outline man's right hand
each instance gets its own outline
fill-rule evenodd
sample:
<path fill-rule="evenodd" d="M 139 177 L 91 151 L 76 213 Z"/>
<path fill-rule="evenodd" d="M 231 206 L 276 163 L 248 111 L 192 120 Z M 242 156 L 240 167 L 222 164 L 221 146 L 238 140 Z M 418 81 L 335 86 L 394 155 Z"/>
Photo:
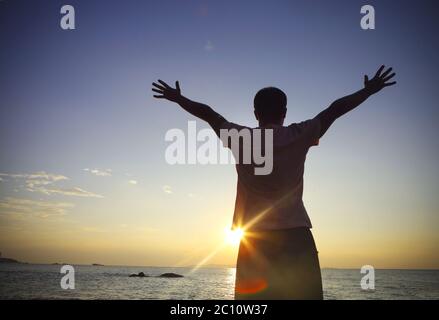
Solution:
<path fill-rule="evenodd" d="M 159 79 L 158 81 L 159 83 L 154 82 L 151 84 L 155 87 L 151 89 L 153 91 L 160 94 L 158 95 L 153 95 L 153 97 L 160 99 L 166 99 L 173 102 L 177 102 L 182 99 L 180 87 L 178 81 L 176 81 L 176 88 L 171 88 L 168 84 L 163 81 Z"/>
<path fill-rule="evenodd" d="M 391 82 L 387 82 L 395 76 L 395 73 L 390 73 L 392 70 L 392 68 L 388 68 L 385 72 L 381 72 L 383 71 L 385 66 L 383 64 L 378 70 L 375 75 L 371 80 L 369 80 L 367 75 L 364 76 L 364 84 L 366 92 L 370 94 L 374 94 L 378 92 L 385 87 L 390 86 L 396 84 L 396 81 Z"/>

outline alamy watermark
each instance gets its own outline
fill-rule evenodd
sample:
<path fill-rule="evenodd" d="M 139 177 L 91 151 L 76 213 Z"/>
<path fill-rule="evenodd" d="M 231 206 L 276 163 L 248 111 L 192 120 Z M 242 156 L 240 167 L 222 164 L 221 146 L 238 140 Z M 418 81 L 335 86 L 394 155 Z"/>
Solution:
<path fill-rule="evenodd" d="M 65 290 L 71 290 L 75 289 L 75 271 L 73 266 L 69 265 L 63 265 L 60 270 L 61 275 L 62 274 L 66 274 L 61 278 L 60 284 L 61 288 Z"/>
<path fill-rule="evenodd" d="M 361 28 L 364 30 L 370 30 L 368 29 L 374 30 L 375 28 L 375 10 L 373 6 L 371 5 L 363 5 L 360 10 L 360 13 L 365 15 L 361 18 L 360 22 Z"/>
<path fill-rule="evenodd" d="M 373 266 L 369 265 L 363 265 L 360 270 L 361 274 L 366 274 L 361 278 L 360 285 L 362 290 L 375 290 L 375 270 Z"/>
<path fill-rule="evenodd" d="M 61 8 L 60 13 L 63 14 L 60 21 L 60 27 L 64 30 L 75 30 L 75 8 L 71 5 L 63 5 Z M 375 8 L 371 5 L 363 5 L 360 10 L 360 13 L 364 15 L 360 21 L 360 25 L 363 30 L 375 30 Z"/>
<path fill-rule="evenodd" d="M 73 6 L 71 5 L 63 5 L 60 10 L 60 13 L 63 14 L 60 21 L 60 27 L 64 30 L 74 30 L 75 28 L 75 10 Z"/>
<path fill-rule="evenodd" d="M 171 142 L 166 149 L 165 154 L 165 159 L 167 163 L 172 165 L 179 164 L 250 164 L 254 165 L 254 175 L 267 175 L 271 173 L 273 169 L 273 129 L 247 128 L 243 128 L 239 130 L 235 128 L 219 130 L 219 137 L 224 147 L 219 143 L 218 138 L 214 131 L 210 129 L 202 129 L 197 132 L 196 121 L 188 121 L 187 133 L 181 129 L 175 128 L 168 130 L 165 135 L 165 141 Z M 232 152 L 232 156 L 230 153 L 226 148 L 230 148 Z"/>

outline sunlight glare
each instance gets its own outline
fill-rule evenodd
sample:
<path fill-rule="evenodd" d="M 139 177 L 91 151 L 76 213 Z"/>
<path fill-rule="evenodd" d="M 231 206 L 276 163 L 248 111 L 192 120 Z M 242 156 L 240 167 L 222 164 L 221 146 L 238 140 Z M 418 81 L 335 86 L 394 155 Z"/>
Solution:
<path fill-rule="evenodd" d="M 239 245 L 240 242 L 244 235 L 244 233 L 243 229 L 239 228 L 237 228 L 233 230 L 227 228 L 226 230 L 226 234 L 225 241 L 229 244 L 234 246 Z"/>

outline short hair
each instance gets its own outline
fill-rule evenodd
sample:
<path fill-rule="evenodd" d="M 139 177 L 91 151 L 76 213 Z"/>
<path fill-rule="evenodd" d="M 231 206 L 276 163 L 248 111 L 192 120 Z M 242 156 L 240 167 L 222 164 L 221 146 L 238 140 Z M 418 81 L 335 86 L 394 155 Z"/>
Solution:
<path fill-rule="evenodd" d="M 287 103 L 287 97 L 285 93 L 281 90 L 275 87 L 267 87 L 258 91 L 254 98 L 254 108 L 257 114 L 259 119 L 265 121 L 276 121 L 280 119 L 285 115 Z"/>

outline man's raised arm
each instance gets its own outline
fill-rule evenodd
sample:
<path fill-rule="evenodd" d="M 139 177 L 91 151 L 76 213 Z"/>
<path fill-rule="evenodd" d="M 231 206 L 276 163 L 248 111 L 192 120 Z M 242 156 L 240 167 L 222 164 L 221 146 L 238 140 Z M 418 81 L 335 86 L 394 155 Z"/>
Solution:
<path fill-rule="evenodd" d="M 166 99 L 170 101 L 174 102 L 178 104 L 185 110 L 194 116 L 203 120 L 209 123 L 209 124 L 214 130 L 218 130 L 219 126 L 226 121 L 221 115 L 215 112 L 212 108 L 207 105 L 201 103 L 195 102 L 185 97 L 181 93 L 180 87 L 178 81 L 176 81 L 176 89 L 172 88 L 162 80 L 158 80 L 158 83 L 154 82 L 151 84 L 154 86 L 151 90 L 159 94 L 154 96 L 155 98 L 162 99 Z"/>
<path fill-rule="evenodd" d="M 326 109 L 317 115 L 316 118 L 320 120 L 321 128 L 320 137 L 324 135 L 325 133 L 335 120 L 358 106 L 366 100 L 370 96 L 378 92 L 385 87 L 396 84 L 397 81 L 387 82 L 395 76 L 395 73 L 391 73 L 392 68 L 387 69 L 384 73 L 384 65 L 382 65 L 371 80 L 369 80 L 367 75 L 364 76 L 364 88 L 352 94 L 339 99 L 335 101 Z"/>

